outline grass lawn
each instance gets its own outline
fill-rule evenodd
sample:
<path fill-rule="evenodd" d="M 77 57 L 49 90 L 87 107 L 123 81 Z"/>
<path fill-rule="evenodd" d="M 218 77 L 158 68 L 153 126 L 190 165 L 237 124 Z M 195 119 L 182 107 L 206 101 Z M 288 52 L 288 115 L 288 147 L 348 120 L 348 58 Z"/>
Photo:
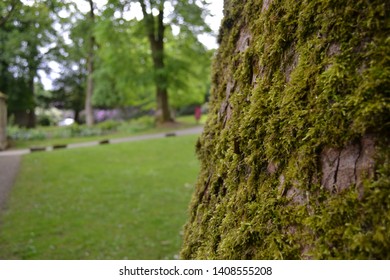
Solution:
<path fill-rule="evenodd" d="M 187 216 L 187 209 L 199 167 L 194 152 L 194 146 L 198 136 L 185 136 L 95 147 L 30 154 L 23 158 L 21 170 L 9 201 L 8 208 L 0 217 L 0 259 L 174 259 L 180 250 L 181 242 L 181 231 Z"/>

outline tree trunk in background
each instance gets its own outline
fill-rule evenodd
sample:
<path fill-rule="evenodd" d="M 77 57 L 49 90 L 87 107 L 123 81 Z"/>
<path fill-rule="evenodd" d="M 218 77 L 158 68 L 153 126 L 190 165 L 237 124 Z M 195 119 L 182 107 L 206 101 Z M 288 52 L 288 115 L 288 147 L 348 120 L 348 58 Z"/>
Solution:
<path fill-rule="evenodd" d="M 28 107 L 30 107 L 27 111 L 27 128 L 35 128 L 36 124 L 35 104 L 35 91 L 34 82 L 34 78 L 35 77 L 31 76 L 28 82 L 30 94 L 31 94 L 31 100 L 32 104 Z M 34 71 L 35 73 L 37 72 L 35 71 Z"/>
<path fill-rule="evenodd" d="M 92 104 L 92 100 L 93 90 L 94 84 L 92 74 L 93 76 L 93 54 L 90 54 L 88 58 L 88 70 L 87 86 L 86 93 L 85 108 L 85 112 L 86 122 L 87 126 L 92 126 L 94 123 L 94 117 Z"/>
<path fill-rule="evenodd" d="M 94 54 L 95 42 L 95 38 L 93 34 L 91 34 L 89 40 L 89 49 L 87 61 L 87 70 L 88 74 L 87 83 L 86 95 L 85 104 L 85 110 L 86 122 L 87 126 L 92 126 L 94 123 L 94 118 L 92 102 L 92 97 L 94 89 L 93 73 L 94 71 Z M 94 13 L 94 4 L 92 0 L 88 0 L 90 7 L 90 17 L 91 25 L 93 25 L 95 16 Z"/>
<path fill-rule="evenodd" d="M 7 140 L 7 106 L 6 102 L 7 96 L 0 91 L 0 151 L 4 150 L 6 149 L 8 145 Z"/>
<path fill-rule="evenodd" d="M 307 1 L 285 0 L 230 0 L 225 2 L 224 17 L 219 37 L 220 47 L 215 57 L 209 117 L 203 134 L 197 144 L 197 153 L 201 162 L 201 170 L 191 204 L 189 220 L 185 228 L 181 258 L 188 259 L 390 259 L 390 251 L 389 124 L 390 108 L 388 100 L 390 84 L 390 47 L 385 29 L 390 23 L 390 5 L 388 1 L 333 1 L 317 0 Z"/>
<path fill-rule="evenodd" d="M 173 121 L 170 111 L 169 105 L 168 92 L 167 88 L 168 84 L 167 74 L 165 69 L 164 58 L 164 33 L 165 27 L 163 22 L 164 16 L 164 9 L 163 0 L 159 9 L 159 13 L 157 17 L 147 13 L 146 7 L 144 1 L 140 1 L 144 17 L 145 27 L 147 32 L 151 50 L 155 74 L 156 96 L 157 106 L 155 115 L 156 121 L 159 124 L 168 123 Z M 158 23 L 154 23 L 156 19 Z"/>
<path fill-rule="evenodd" d="M 76 109 L 74 111 L 74 119 L 75 123 L 79 124 L 81 123 L 80 120 L 80 110 Z"/>
<path fill-rule="evenodd" d="M 27 128 L 35 128 L 36 126 L 36 115 L 34 110 L 32 109 L 28 111 L 27 115 L 28 119 Z"/>
<path fill-rule="evenodd" d="M 155 117 L 158 124 L 168 123 L 173 121 L 170 110 L 168 100 L 168 93 L 167 89 L 163 87 L 157 86 L 156 92 L 157 100 L 157 109 Z"/>

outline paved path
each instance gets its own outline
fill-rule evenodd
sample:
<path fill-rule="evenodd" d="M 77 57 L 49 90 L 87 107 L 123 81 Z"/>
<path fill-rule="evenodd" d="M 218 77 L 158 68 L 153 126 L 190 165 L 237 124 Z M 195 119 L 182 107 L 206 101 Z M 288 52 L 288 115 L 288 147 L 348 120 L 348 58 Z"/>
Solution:
<path fill-rule="evenodd" d="M 24 149 L 22 150 L 16 150 L 4 151 L 0 152 L 0 210 L 4 209 L 7 197 L 13 184 L 19 169 L 21 157 L 22 155 L 30 153 L 30 149 Z M 160 138 L 166 137 L 169 135 L 174 136 L 188 135 L 195 134 L 199 134 L 203 131 L 203 127 L 196 127 L 188 129 L 180 130 L 169 132 L 134 136 L 123 138 L 112 139 L 108 142 L 112 144 L 137 141 Z M 87 142 L 83 143 L 71 144 L 67 145 L 68 149 L 76 148 L 89 147 L 99 145 L 99 141 L 92 142 Z M 47 148 L 47 152 L 53 149 L 51 148 Z"/>
<path fill-rule="evenodd" d="M 13 156 L 4 156 L 0 157 L 0 210 L 3 210 L 5 208 L 5 204 L 11 188 L 13 186 L 17 173 L 18 173 L 20 164 L 21 156 L 15 155 Z"/>
<path fill-rule="evenodd" d="M 192 128 L 179 130 L 169 132 L 150 134 L 120 138 L 110 139 L 109 142 L 111 144 L 138 141 L 152 139 L 162 138 L 167 136 L 167 134 L 174 134 L 177 136 L 196 134 L 200 134 L 203 130 L 202 126 Z M 3 156 L 19 156 L 30 153 L 30 149 L 22 149 L 18 150 L 0 151 L 0 158 Z M 88 147 L 99 145 L 99 141 L 91 141 L 93 142 L 88 142 L 69 144 L 67 146 L 68 149 Z M 45 150 L 50 151 L 53 149 L 50 147 Z"/>

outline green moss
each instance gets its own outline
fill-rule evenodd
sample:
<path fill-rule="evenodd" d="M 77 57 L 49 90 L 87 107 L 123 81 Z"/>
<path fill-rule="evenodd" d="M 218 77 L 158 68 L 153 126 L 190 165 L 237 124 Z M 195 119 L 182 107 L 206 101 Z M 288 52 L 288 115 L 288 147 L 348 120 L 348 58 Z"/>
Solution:
<path fill-rule="evenodd" d="M 230 0 L 227 4 L 219 38 L 221 46 L 215 58 L 214 65 L 211 111 L 205 130 L 197 145 L 197 151 L 201 164 L 201 171 L 190 209 L 190 217 L 185 229 L 182 258 L 207 259 L 290 259 L 309 258 L 324 259 L 337 258 L 390 258 L 390 192 L 388 134 L 390 119 L 390 40 L 388 36 L 390 25 L 390 7 L 385 0 L 369 1 L 312 0 L 308 1 L 273 0 L 268 8 L 263 10 L 263 0 Z M 320 184 L 321 172 L 320 156 L 325 147 L 343 147 L 369 133 L 376 136 L 378 149 L 375 174 L 364 183 L 364 196 L 360 197 L 359 188 L 352 186 L 334 195 Z M 248 47 L 241 46 L 245 34 L 251 34 Z M 291 192 L 302 200 L 294 200 Z"/>

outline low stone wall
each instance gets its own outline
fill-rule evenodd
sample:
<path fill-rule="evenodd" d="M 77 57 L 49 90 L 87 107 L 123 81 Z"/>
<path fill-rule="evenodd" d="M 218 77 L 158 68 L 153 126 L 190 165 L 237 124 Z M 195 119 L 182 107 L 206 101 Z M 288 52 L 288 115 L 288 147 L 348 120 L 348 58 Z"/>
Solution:
<path fill-rule="evenodd" d="M 7 146 L 7 136 L 6 132 L 7 120 L 7 112 L 6 99 L 6 95 L 1 92 L 0 93 L 0 151 L 5 149 Z"/>

